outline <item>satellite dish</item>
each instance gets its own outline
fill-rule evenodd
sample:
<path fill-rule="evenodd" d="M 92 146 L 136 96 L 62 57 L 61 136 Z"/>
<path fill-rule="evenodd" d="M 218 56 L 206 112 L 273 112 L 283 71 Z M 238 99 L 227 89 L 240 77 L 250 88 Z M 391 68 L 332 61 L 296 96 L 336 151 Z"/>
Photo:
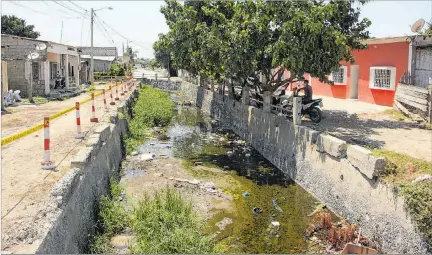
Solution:
<path fill-rule="evenodd" d="M 417 33 L 421 31 L 421 28 L 422 30 L 425 24 L 425 20 L 424 19 L 420 19 L 418 20 L 411 26 L 411 30 L 413 33 Z"/>
<path fill-rule="evenodd" d="M 41 43 L 41 44 L 36 45 L 36 50 L 45 50 L 47 48 L 46 44 Z"/>
<path fill-rule="evenodd" d="M 35 52 L 31 53 L 27 56 L 28 59 L 33 60 L 39 57 L 39 54 Z"/>

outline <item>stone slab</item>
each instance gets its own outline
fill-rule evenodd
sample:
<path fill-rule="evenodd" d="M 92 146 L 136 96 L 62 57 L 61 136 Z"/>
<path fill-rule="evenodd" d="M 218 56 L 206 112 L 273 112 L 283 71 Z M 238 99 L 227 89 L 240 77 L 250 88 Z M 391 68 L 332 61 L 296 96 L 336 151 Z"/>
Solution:
<path fill-rule="evenodd" d="M 385 158 L 381 157 L 377 157 L 373 156 L 371 151 L 363 147 L 356 145 L 352 145 L 347 148 L 347 158 L 350 163 L 357 168 L 362 173 L 370 179 L 371 179 L 375 176 L 378 176 L 380 171 L 384 169 L 387 163 Z"/>
<path fill-rule="evenodd" d="M 324 152 L 334 157 L 339 158 L 344 158 L 346 157 L 347 145 L 345 141 L 339 139 L 329 135 L 325 135 L 321 134 L 317 137 L 317 151 L 321 152 L 322 153 Z"/>
<path fill-rule="evenodd" d="M 85 147 L 78 152 L 72 160 L 71 163 L 71 168 L 82 168 L 90 161 L 91 155 L 93 148 L 91 147 Z"/>

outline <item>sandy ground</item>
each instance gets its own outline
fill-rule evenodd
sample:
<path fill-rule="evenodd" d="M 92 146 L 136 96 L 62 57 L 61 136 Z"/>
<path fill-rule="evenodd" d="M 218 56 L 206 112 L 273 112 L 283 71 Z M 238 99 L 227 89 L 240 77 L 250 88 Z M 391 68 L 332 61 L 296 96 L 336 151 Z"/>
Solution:
<path fill-rule="evenodd" d="M 140 200 L 145 199 L 145 195 L 152 195 L 156 192 L 166 190 L 166 188 L 173 188 L 179 191 L 183 198 L 191 202 L 195 212 L 206 221 L 210 219 L 214 216 L 215 210 L 221 210 L 234 213 L 235 207 L 232 196 L 218 190 L 214 183 L 192 177 L 184 167 L 180 159 L 158 156 L 154 159 L 150 161 L 139 160 L 142 155 L 132 156 L 119 184 L 125 189 L 127 209 L 131 210 L 134 203 Z M 113 237 L 110 243 L 117 254 L 124 254 L 129 253 L 128 245 L 133 245 L 133 233 L 126 230 L 125 232 Z M 233 223 L 231 218 L 226 218 L 215 224 L 221 231 L 228 225 Z M 209 168 L 202 166 L 196 166 L 195 169 L 205 168 L 208 171 L 223 171 L 215 168 Z M 217 231 L 213 234 L 216 235 L 221 232 Z M 125 238 L 131 242 L 124 242 Z"/>
<path fill-rule="evenodd" d="M 70 168 L 70 161 L 77 152 L 84 146 L 87 139 L 94 131 L 97 124 L 90 122 L 91 112 L 91 101 L 81 106 L 81 128 L 86 137 L 83 141 L 75 139 L 76 131 L 74 110 L 50 122 L 51 150 L 51 160 L 55 163 L 57 171 L 41 170 L 41 162 L 43 158 L 43 129 L 2 147 L 2 233 L 2 250 L 8 246 L 14 246 L 25 239 L 27 244 L 19 245 L 18 250 L 25 253 L 26 248 L 30 248 L 33 241 L 32 232 L 27 230 L 38 217 L 43 217 L 43 207 L 48 198 L 52 187 Z M 110 118 L 104 109 L 102 96 L 96 98 L 96 116 L 101 120 Z M 26 118 L 36 114 L 23 111 L 19 113 Z M 68 106 L 65 101 L 60 109 L 71 106 L 76 99 L 71 99 Z M 112 110 L 116 109 L 117 105 L 108 107 Z M 119 97 L 122 101 L 125 96 Z"/>
<path fill-rule="evenodd" d="M 382 148 L 411 156 L 412 157 L 432 161 L 432 130 L 422 129 L 418 123 L 401 121 L 396 120 L 390 115 L 383 112 L 393 108 L 365 103 L 354 100 L 345 100 L 319 96 L 314 96 L 317 98 L 323 98 L 323 119 L 319 124 L 314 124 L 307 120 L 304 121 L 304 124 L 320 131 L 325 131 L 350 143 L 377 148 Z"/>
<path fill-rule="evenodd" d="M 49 116 L 62 110 L 71 107 L 75 105 L 75 102 L 79 102 L 89 98 L 91 93 L 84 93 L 76 97 L 67 99 L 63 101 L 52 101 L 42 104 L 17 104 L 17 106 L 11 106 L 6 108 L 10 111 L 8 113 L 2 114 L 1 119 L 2 123 L 1 136 L 5 137 L 24 130 L 34 125 L 41 124 L 43 123 L 43 118 Z M 105 86 L 100 85 L 95 88 L 102 90 Z M 105 88 L 108 90 L 108 83 Z M 107 98 L 109 98 L 109 94 L 106 94 Z M 90 108 L 89 103 L 85 105 L 89 105 Z M 115 90 L 112 91 L 115 93 Z"/>

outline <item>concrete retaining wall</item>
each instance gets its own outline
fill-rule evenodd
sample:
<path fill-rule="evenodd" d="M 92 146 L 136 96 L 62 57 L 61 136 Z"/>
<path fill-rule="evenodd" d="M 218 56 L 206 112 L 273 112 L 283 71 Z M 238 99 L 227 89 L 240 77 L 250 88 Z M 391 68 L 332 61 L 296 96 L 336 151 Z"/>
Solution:
<path fill-rule="evenodd" d="M 152 87 L 164 90 L 180 90 L 181 86 L 181 82 L 176 82 L 165 80 L 159 80 L 144 78 L 145 79 L 141 79 L 144 84 L 148 84 L 153 86 Z"/>
<path fill-rule="evenodd" d="M 181 88 L 184 95 L 184 100 L 197 105 L 217 119 L 227 128 L 233 131 L 249 143 L 277 167 L 332 210 L 351 222 L 356 223 L 361 227 L 364 234 L 381 244 L 383 251 L 390 253 L 427 253 L 427 245 L 417 232 L 416 228 L 404 208 L 404 200 L 395 194 L 392 188 L 379 182 L 376 175 L 383 166 L 384 159 L 373 157 L 367 149 L 356 146 L 348 146 L 344 141 L 302 126 L 295 126 L 283 116 L 278 116 L 253 107 L 244 105 L 234 100 L 190 83 L 183 82 Z"/>
<path fill-rule="evenodd" d="M 127 114 L 139 95 L 137 88 L 122 105 L 118 106 L 117 110 L 110 113 L 110 123 L 102 123 L 96 127 L 95 132 L 86 142 L 86 147 L 80 150 L 71 163 L 71 169 L 53 188 L 50 201 L 47 205 L 47 209 L 44 222 L 37 224 L 44 227 L 43 239 L 39 240 L 40 244 L 36 253 L 51 254 L 57 253 L 80 254 L 87 252 L 90 237 L 95 233 L 94 227 L 98 218 L 97 210 L 101 196 L 108 193 L 110 176 L 117 172 L 124 156 L 122 137 L 127 130 L 127 120 L 118 116 L 117 112 Z"/>

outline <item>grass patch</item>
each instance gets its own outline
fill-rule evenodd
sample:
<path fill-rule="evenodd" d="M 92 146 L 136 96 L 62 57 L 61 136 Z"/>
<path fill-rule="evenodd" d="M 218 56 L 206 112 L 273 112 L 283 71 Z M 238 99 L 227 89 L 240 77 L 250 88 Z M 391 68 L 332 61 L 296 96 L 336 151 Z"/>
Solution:
<path fill-rule="evenodd" d="M 140 96 L 133 108 L 133 117 L 129 124 L 129 134 L 125 141 L 127 154 L 129 154 L 136 149 L 137 145 L 142 144 L 148 134 L 148 128 L 156 126 L 167 126 L 173 116 L 173 111 L 174 103 L 169 99 L 168 94 L 150 86 L 143 86 L 140 91 Z"/>
<path fill-rule="evenodd" d="M 110 194 L 102 197 L 99 206 L 99 219 L 97 225 L 97 233 L 92 239 L 90 243 L 90 252 L 94 254 L 110 253 L 112 250 L 109 244 L 110 239 L 115 235 L 121 233 L 124 229 L 130 222 L 128 215 L 122 203 L 118 199 L 122 192 L 122 189 L 118 183 L 114 178 L 111 178 L 110 183 Z"/>
<path fill-rule="evenodd" d="M 389 110 L 385 110 L 384 113 L 391 116 L 393 118 L 397 120 L 404 121 L 410 120 L 410 118 L 406 116 L 402 113 L 394 109 L 387 109 Z"/>
<path fill-rule="evenodd" d="M 395 183 L 400 182 L 409 181 L 413 180 L 417 176 L 421 174 L 432 174 L 432 162 L 425 161 L 420 159 L 413 158 L 409 156 L 391 151 L 383 149 L 372 149 L 372 153 L 374 156 L 383 157 L 387 158 L 388 162 L 385 170 L 381 174 L 384 180 Z"/>
<path fill-rule="evenodd" d="M 192 204 L 183 199 L 178 191 L 168 188 L 165 191 L 156 193 L 153 197 L 147 197 L 139 202 L 133 212 L 133 220 L 132 229 L 137 233 L 136 242 L 131 251 L 134 254 L 206 254 L 215 252 L 215 243 L 211 237 L 203 235 L 202 230 L 203 225 L 198 217 L 192 208 Z"/>
<path fill-rule="evenodd" d="M 425 238 L 430 247 L 432 247 L 432 183 L 429 181 L 412 183 L 411 181 L 421 174 L 432 174 L 432 162 L 416 159 L 406 155 L 381 149 L 373 149 L 373 155 L 387 158 L 388 162 L 385 171 L 381 174 L 386 182 L 392 182 L 405 200 L 405 204 L 412 218 L 415 222 L 421 235 Z"/>
<path fill-rule="evenodd" d="M 37 104 L 43 104 L 49 102 L 49 101 L 46 97 L 38 96 L 34 96 L 33 99 L 34 103 Z M 22 101 L 23 103 L 30 104 L 29 98 L 23 98 Z"/>

